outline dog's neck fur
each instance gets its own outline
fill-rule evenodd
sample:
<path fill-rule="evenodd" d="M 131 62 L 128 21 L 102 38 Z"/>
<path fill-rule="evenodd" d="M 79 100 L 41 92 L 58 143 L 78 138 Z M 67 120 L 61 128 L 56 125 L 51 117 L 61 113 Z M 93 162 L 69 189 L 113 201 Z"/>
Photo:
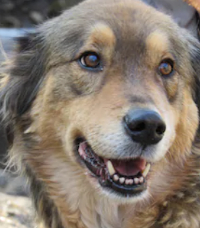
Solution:
<path fill-rule="evenodd" d="M 56 199 L 54 201 L 58 210 L 64 227 L 77 228 L 113 228 L 122 228 L 123 216 L 122 208 L 116 203 L 112 199 L 110 200 L 104 196 L 99 197 L 98 189 L 91 188 L 90 184 L 86 183 L 85 179 L 84 174 L 77 170 L 77 166 L 66 166 L 64 163 L 62 167 L 63 173 L 63 177 L 59 170 L 55 170 L 54 175 L 52 178 L 52 181 L 57 180 L 57 178 L 62 179 L 58 186 L 54 185 L 55 189 L 52 190 L 55 192 L 51 192 L 50 195 L 55 195 L 57 191 Z M 57 161 L 53 158 L 55 163 Z"/>
<path fill-rule="evenodd" d="M 49 195 L 55 197 L 48 201 L 52 201 L 52 212 L 44 216 L 45 211 L 44 208 L 49 206 L 49 202 L 46 207 L 47 199 L 43 199 L 42 206 L 36 206 L 43 218 L 47 217 L 46 226 L 48 228 L 64 228 L 68 227 L 73 228 L 130 228 L 141 228 L 141 224 L 145 228 L 165 227 L 164 224 L 168 221 L 173 224 L 173 228 L 179 227 L 178 223 L 183 224 L 183 228 L 197 228 L 196 224 L 200 224 L 200 219 L 198 213 L 200 206 L 197 199 L 200 197 L 200 183 L 199 178 L 200 166 L 198 157 L 199 155 L 199 150 L 197 147 L 193 147 L 193 151 L 189 159 L 190 159 L 189 166 L 185 169 L 184 165 L 182 172 L 188 172 L 187 178 L 183 181 L 184 185 L 178 184 L 179 187 L 174 192 L 170 190 L 171 191 L 171 195 L 166 196 L 164 191 L 161 198 L 157 199 L 153 196 L 152 200 L 144 201 L 142 207 L 139 208 L 137 204 L 127 204 L 122 206 L 114 200 L 101 195 L 98 189 L 94 189 L 90 187 L 90 183 L 86 183 L 83 173 L 77 170 L 77 166 L 68 166 L 57 157 L 48 158 L 48 162 L 55 165 L 51 165 L 54 170 L 54 175 L 47 182 L 50 186 L 48 186 L 48 191 L 44 193 L 45 196 Z M 173 182 L 181 182 L 179 175 L 172 177 Z M 45 181 L 45 175 L 48 176 L 48 169 L 44 169 L 47 171 L 43 177 Z M 51 214 L 52 221 L 48 221 Z M 37 202 L 41 204 L 41 199 Z M 60 166 L 56 165 L 59 161 Z M 59 166 L 59 170 L 55 168 Z M 69 175 L 73 173 L 73 179 L 71 175 Z M 60 180 L 59 184 L 56 180 Z M 39 192 L 43 192 L 41 188 Z M 186 227 L 185 224 L 190 224 Z M 33 184 L 35 186 L 35 180 Z"/>

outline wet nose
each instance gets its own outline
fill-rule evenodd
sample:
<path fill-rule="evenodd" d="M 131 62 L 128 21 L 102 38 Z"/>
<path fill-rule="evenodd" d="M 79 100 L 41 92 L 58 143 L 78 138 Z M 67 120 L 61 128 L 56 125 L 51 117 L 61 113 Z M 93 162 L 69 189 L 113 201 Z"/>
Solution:
<path fill-rule="evenodd" d="M 124 118 L 123 121 L 124 127 L 127 133 L 132 139 L 134 141 L 143 145 L 150 145 L 158 143 L 163 137 L 166 129 L 166 126 L 159 114 L 157 112 L 147 109 L 132 109 L 134 110 L 130 110 Z"/>

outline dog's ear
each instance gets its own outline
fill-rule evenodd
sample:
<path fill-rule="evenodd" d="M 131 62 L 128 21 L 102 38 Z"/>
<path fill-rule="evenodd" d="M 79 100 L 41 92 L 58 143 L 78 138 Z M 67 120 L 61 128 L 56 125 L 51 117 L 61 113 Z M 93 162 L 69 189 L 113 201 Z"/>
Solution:
<path fill-rule="evenodd" d="M 33 33 L 35 34 L 30 34 L 25 37 L 19 38 L 18 43 L 17 53 L 14 62 L 10 64 L 11 66 L 9 70 L 1 80 L 0 98 L 0 102 L 1 118 L 8 124 L 15 120 L 22 115 L 28 110 L 32 103 L 36 95 L 40 85 L 44 77 L 46 56 L 44 44 L 43 39 L 39 33 Z"/>

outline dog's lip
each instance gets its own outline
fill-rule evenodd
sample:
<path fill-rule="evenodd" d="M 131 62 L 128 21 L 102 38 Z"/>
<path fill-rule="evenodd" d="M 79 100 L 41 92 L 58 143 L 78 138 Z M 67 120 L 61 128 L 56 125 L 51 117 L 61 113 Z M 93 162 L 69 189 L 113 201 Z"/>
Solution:
<path fill-rule="evenodd" d="M 150 168 L 150 164 L 145 159 L 141 158 L 136 158 L 114 159 L 102 158 L 95 153 L 90 146 L 85 140 L 79 140 L 77 149 L 79 156 L 90 172 L 92 176 L 98 179 L 101 186 L 126 196 L 132 196 L 141 192 L 146 189 L 146 176 L 148 175 Z"/>

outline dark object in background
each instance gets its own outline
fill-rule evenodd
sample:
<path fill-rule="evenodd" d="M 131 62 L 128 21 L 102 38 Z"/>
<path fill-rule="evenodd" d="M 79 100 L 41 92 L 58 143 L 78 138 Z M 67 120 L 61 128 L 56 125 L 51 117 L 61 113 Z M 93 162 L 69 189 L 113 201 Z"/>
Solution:
<path fill-rule="evenodd" d="M 10 28 L 31 27 L 34 25 L 36 25 L 41 23 L 45 20 L 53 17 L 59 15 L 61 11 L 76 4 L 82 0 L 0 0 L 0 27 Z"/>

